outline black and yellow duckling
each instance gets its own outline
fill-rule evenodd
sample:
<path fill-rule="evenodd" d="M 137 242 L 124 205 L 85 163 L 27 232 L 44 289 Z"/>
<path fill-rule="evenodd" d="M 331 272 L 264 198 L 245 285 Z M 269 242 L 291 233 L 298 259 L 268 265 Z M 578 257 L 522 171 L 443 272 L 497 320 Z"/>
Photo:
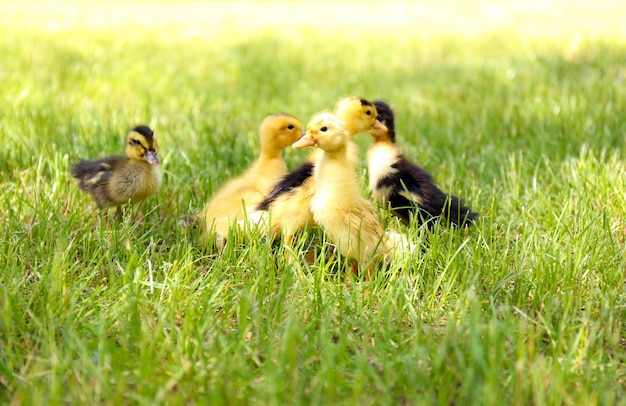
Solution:
<path fill-rule="evenodd" d="M 276 183 L 271 191 L 267 196 L 256 208 L 256 216 L 261 217 L 271 211 L 271 234 L 275 238 L 282 234 L 285 245 L 290 245 L 292 237 L 296 232 L 314 224 L 313 217 L 310 209 L 311 201 L 315 191 L 315 182 L 313 176 L 314 169 L 321 156 L 322 150 L 318 148 L 312 152 L 304 163 L 299 168 L 283 177 Z M 351 137 L 362 132 L 366 132 L 373 128 L 384 128 L 376 119 L 377 113 L 374 105 L 367 100 L 357 97 L 345 97 L 338 101 L 333 111 L 335 116 L 343 122 L 343 130 Z M 348 143 L 349 147 L 357 148 L 353 143 Z"/>
<path fill-rule="evenodd" d="M 203 220 L 205 242 L 211 241 L 212 236 L 216 237 L 216 245 L 219 247 L 223 246 L 229 230 L 234 223 L 244 220 L 267 195 L 278 180 L 287 173 L 287 166 L 281 155 L 282 150 L 290 145 L 302 136 L 302 128 L 298 119 L 286 113 L 276 113 L 265 117 L 260 124 L 258 132 L 260 144 L 260 155 L 253 165 L 243 174 L 229 181 L 218 190 L 206 204 L 200 216 Z"/>
<path fill-rule="evenodd" d="M 71 169 L 71 175 L 78 180 L 78 185 L 80 189 L 92 195 L 98 207 L 104 209 L 111 207 L 116 207 L 118 217 L 121 217 L 121 206 L 127 203 L 132 203 L 140 201 L 157 192 L 160 186 L 162 177 L 158 157 L 158 147 L 155 133 L 147 126 L 141 125 L 131 129 L 126 138 L 126 156 L 111 156 L 96 160 L 83 160 L 74 165 Z"/>
<path fill-rule="evenodd" d="M 431 176 L 426 170 L 411 162 L 401 153 L 396 143 L 395 134 L 394 112 L 390 106 L 383 101 L 374 101 L 378 114 L 378 119 L 386 126 L 387 130 L 374 130 L 370 132 L 374 140 L 367 153 L 367 161 L 369 180 L 369 186 L 373 199 L 384 205 L 389 205 L 393 213 L 407 224 L 411 221 L 426 222 L 431 226 L 433 218 L 444 217 L 453 225 L 464 225 L 474 221 L 478 215 L 462 204 L 458 197 L 449 195 L 441 191 L 435 184 Z"/>

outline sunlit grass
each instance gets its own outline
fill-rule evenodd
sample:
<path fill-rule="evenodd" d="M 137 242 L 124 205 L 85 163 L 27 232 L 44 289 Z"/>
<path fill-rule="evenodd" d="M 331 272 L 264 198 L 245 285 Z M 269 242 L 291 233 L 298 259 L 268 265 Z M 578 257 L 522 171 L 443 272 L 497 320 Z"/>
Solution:
<path fill-rule="evenodd" d="M 87 2 L 0 2 L 0 349 L 0 400 L 16 404 L 64 403 L 359 404 L 624 404 L 626 331 L 624 278 L 626 233 L 626 89 L 626 36 L 621 3 L 415 2 L 275 3 Z M 238 236 L 244 244 L 228 244 L 223 253 L 201 247 L 194 233 L 180 227 L 178 217 L 195 213 L 220 184 L 246 167 L 257 152 L 256 127 L 265 114 L 284 110 L 305 121 L 346 94 L 388 100 L 396 109 L 399 144 L 408 157 L 431 171 L 441 188 L 460 196 L 483 217 L 471 230 L 403 229 L 424 248 L 413 258 L 393 263 L 368 282 L 344 279 L 345 266 L 321 246 L 313 265 L 293 265 L 282 247 L 269 247 L 262 238 Z M 138 123 L 153 125 L 160 138 L 164 175 L 162 190 L 143 205 L 144 222 L 133 221 L 140 208 L 129 209 L 122 224 L 112 225 L 96 214 L 88 196 L 76 189 L 68 170 L 75 160 L 122 152 L 124 131 Z M 292 168 L 304 157 L 291 149 L 284 154 Z M 301 240 L 302 247 L 323 240 L 323 235 Z M 359 135 L 362 153 L 371 140 Z"/>

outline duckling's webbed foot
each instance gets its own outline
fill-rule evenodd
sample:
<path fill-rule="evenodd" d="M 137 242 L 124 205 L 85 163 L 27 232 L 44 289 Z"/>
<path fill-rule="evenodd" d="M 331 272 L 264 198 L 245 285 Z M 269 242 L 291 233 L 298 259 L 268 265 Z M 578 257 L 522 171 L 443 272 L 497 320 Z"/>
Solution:
<path fill-rule="evenodd" d="M 115 210 L 115 219 L 119 222 L 121 223 L 123 220 L 123 211 L 122 206 L 117 206 Z"/>

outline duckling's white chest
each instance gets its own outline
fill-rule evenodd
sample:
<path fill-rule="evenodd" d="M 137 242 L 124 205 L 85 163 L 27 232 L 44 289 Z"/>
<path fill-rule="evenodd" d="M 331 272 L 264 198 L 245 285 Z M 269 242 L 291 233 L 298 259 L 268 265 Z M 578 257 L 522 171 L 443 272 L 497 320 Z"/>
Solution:
<path fill-rule="evenodd" d="M 398 160 L 398 152 L 394 145 L 388 144 L 375 144 L 368 149 L 367 157 L 369 184 L 369 188 L 374 198 L 379 201 L 385 200 L 389 192 L 390 187 L 386 188 L 378 188 L 377 186 L 380 180 L 386 176 L 393 174 L 398 171 L 391 166 Z"/>
<path fill-rule="evenodd" d="M 162 173 L 160 165 L 152 165 L 152 174 L 156 187 L 156 189 L 160 188 L 162 181 Z"/>

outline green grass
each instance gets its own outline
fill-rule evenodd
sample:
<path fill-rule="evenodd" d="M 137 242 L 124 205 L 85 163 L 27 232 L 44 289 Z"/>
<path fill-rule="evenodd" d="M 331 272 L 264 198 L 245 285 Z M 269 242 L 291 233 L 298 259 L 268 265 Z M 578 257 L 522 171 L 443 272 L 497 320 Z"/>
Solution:
<path fill-rule="evenodd" d="M 626 10 L 619 2 L 529 4 L 517 3 L 296 3 L 280 6 L 271 3 L 91 2 L 0 2 L 0 402 L 15 404 L 452 404 L 626 404 L 626 148 L 626 32 L 620 18 Z M 256 127 L 265 114 L 283 110 L 306 120 L 346 94 L 385 99 L 396 108 L 399 141 L 408 157 L 430 170 L 442 189 L 459 195 L 483 217 L 478 226 L 466 232 L 445 228 L 404 230 L 426 247 L 414 258 L 396 263 L 369 282 L 344 280 L 342 266 L 320 255 L 312 266 L 293 266 L 283 260 L 282 248 L 270 248 L 258 238 L 241 245 L 229 244 L 224 252 L 201 248 L 195 236 L 178 226 L 178 216 L 195 213 L 222 182 L 244 169 L 257 153 Z M 124 131 L 138 123 L 153 125 L 160 138 L 164 175 L 163 189 L 144 204 L 145 222 L 133 223 L 134 207 L 121 225 L 111 226 L 94 214 L 91 200 L 74 185 L 68 169 L 77 159 L 122 152 Z M 292 168 L 303 159 L 301 152 L 289 150 L 284 155 Z M 364 135 L 357 140 L 363 151 L 370 142 Z"/>

